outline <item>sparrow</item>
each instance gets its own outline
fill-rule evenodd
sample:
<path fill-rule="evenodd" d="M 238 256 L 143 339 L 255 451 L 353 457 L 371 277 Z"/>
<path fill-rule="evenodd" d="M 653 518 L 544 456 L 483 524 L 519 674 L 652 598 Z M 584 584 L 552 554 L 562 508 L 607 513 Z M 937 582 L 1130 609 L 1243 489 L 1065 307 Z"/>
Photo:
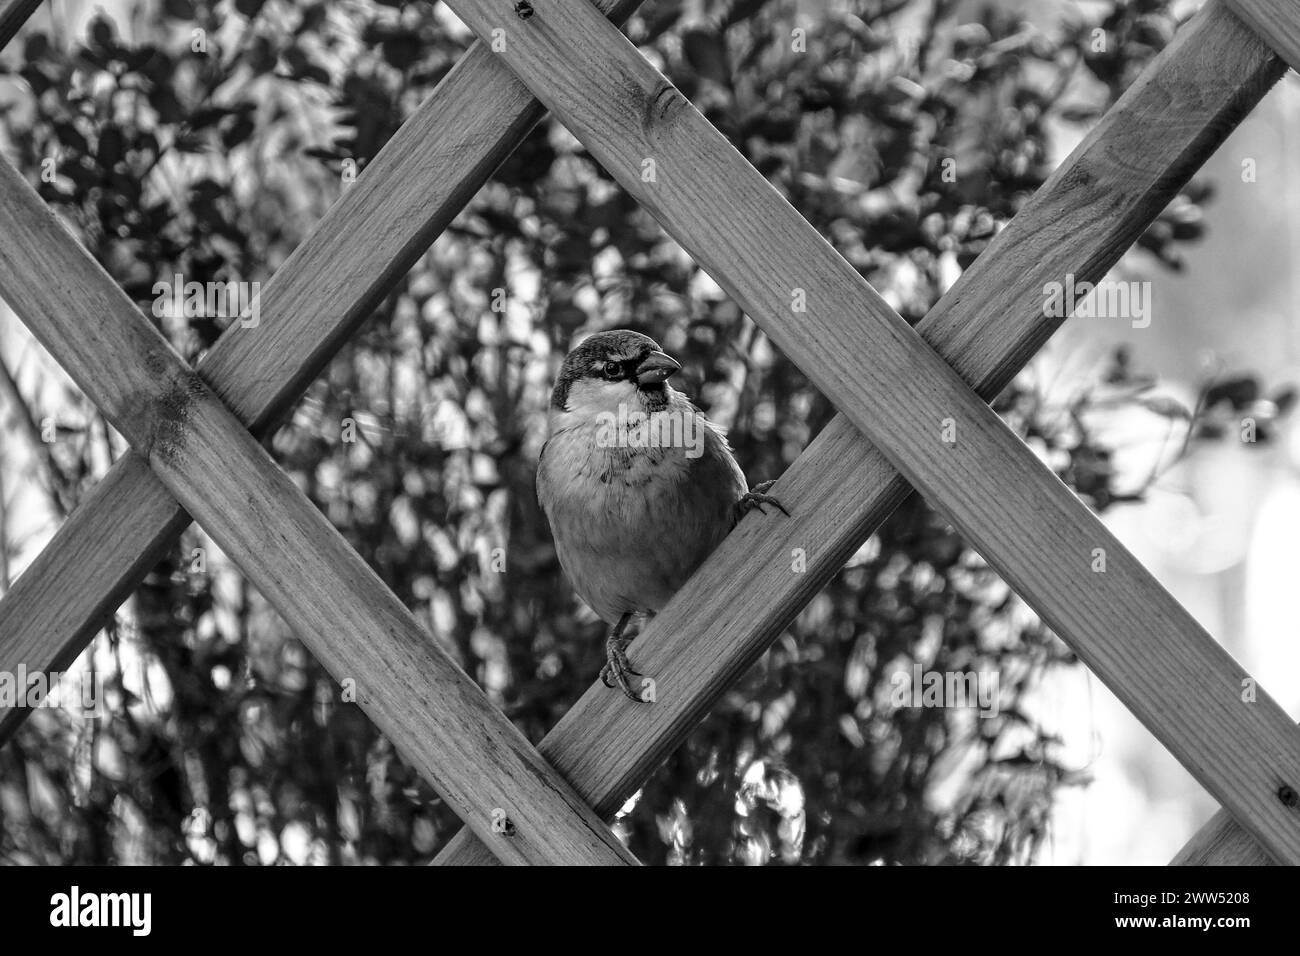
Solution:
<path fill-rule="evenodd" d="M 565 357 L 554 384 L 548 415 L 548 436 L 541 450 L 536 479 L 538 499 L 550 525 L 561 566 L 580 598 L 610 627 L 601 679 L 608 688 L 619 687 L 628 698 L 642 703 L 629 678 L 643 676 L 629 665 L 625 632 L 633 617 L 653 618 L 748 511 L 770 505 L 790 515 L 777 499 L 766 494 L 772 480 L 749 488 L 723 432 L 666 380 L 682 367 L 650 337 L 630 330 L 611 330 L 589 336 Z"/>

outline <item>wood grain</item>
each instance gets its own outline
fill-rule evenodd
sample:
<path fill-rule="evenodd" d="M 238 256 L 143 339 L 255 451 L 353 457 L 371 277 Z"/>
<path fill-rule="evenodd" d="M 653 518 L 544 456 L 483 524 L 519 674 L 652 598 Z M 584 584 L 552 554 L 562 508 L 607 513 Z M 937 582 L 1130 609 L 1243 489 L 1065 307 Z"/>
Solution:
<path fill-rule="evenodd" d="M 416 113 L 399 130 L 262 289 L 260 326 L 251 330 L 234 323 L 197 366 L 199 374 L 258 437 L 277 423 L 351 334 L 543 115 L 542 107 L 482 43 L 475 43 Z M 0 601 L 0 671 L 31 673 L 65 669 L 169 547 L 189 519 L 164 486 L 133 453 L 118 462 Z M 0 745 L 26 717 L 25 710 L 0 710 Z M 626 1 L 606 6 L 620 23 L 639 3 Z"/>
<path fill-rule="evenodd" d="M 1239 699 L 1244 672 L 886 304 L 622 37 L 579 2 L 548 3 L 526 22 L 511 22 L 494 0 L 451 0 L 450 5 L 478 33 L 501 28 L 508 37 L 502 57 L 620 183 L 645 206 L 918 489 L 929 497 L 1158 738 L 1282 861 L 1300 861 L 1300 815 L 1277 800 L 1278 786 L 1300 779 L 1300 736 L 1279 706 L 1263 695 L 1249 706 Z M 1002 237 L 986 252 L 987 268 L 945 296 L 943 320 L 928 323 L 927 337 L 972 385 L 996 385 L 1051 332 L 1041 310 L 1043 280 L 1088 274 L 1114 258 L 1281 71 L 1264 46 L 1213 7 L 1182 34 L 1089 139 L 1088 150 L 1051 179 L 1015 240 Z M 790 546 L 831 553 L 820 569 L 839 567 L 849 548 L 906 493 L 893 468 L 838 421 L 804 455 L 821 463 L 820 475 L 786 475 L 773 491 L 795 506 L 795 521 L 750 518 L 634 646 L 634 664 L 656 677 L 659 703 L 648 709 L 588 694 L 548 737 L 542 748 L 602 813 L 610 813 L 770 639 L 772 622 L 784 621 L 820 584 L 792 572 Z M 443 861 L 480 862 L 463 835 L 442 856 Z M 791 314 L 791 289 L 807 290 L 807 313 Z M 940 442 L 941 422 L 957 422 L 956 445 Z M 656 159 L 657 182 L 641 181 L 642 160 Z M 1169 149 L 1143 132 L 1143 123 L 1173 137 Z M 1106 551 L 1106 573 L 1089 569 L 1096 548 Z M 870 520 L 847 498 L 871 499 Z M 1132 200 L 1142 214 L 1120 216 Z"/>
<path fill-rule="evenodd" d="M 503 862 L 541 864 L 631 864 L 637 862 L 611 832 L 456 664 L 423 631 L 416 620 L 249 433 L 55 217 L 10 164 L 0 160 L 0 295 L 167 486 L 284 618 L 338 682 L 355 682 L 357 703 Z M 494 813 L 514 826 L 511 836 L 493 831 Z"/>
<path fill-rule="evenodd" d="M 1236 823 L 1231 814 L 1224 810 L 1219 810 L 1212 819 L 1197 832 L 1172 860 L 1170 866 L 1261 866 L 1274 865 L 1274 861 L 1265 850 Z"/>
<path fill-rule="evenodd" d="M 1271 865 L 1273 861 L 1263 847 L 1225 811 L 1221 810 L 1198 831 L 1171 861 L 1171 865 Z M 1293 69 L 1300 69 L 1300 6 L 1286 0 L 1226 0 L 1226 6 L 1260 36 L 1260 40 L 1277 51 Z"/>
<path fill-rule="evenodd" d="M 4 48 L 17 33 L 40 5 L 41 0 L 0 0 L 0 49 Z"/>
<path fill-rule="evenodd" d="M 987 398 L 1057 325 L 1022 307 L 1025 291 L 1073 266 L 1079 278 L 1096 279 L 1276 78 L 1277 65 L 1212 8 L 1190 25 L 1104 122 L 1127 149 L 1115 149 L 1095 133 L 920 326 L 921 331 Z M 652 721 L 640 719 L 595 687 L 542 745 L 604 814 L 614 811 L 693 726 L 732 679 L 742 673 L 905 493 L 907 487 L 887 465 L 874 475 L 868 461 L 879 456 L 841 416 L 784 477 L 781 493 L 797 488 L 807 492 L 793 522 L 778 527 L 753 517 L 739 528 L 636 645 L 638 652 L 683 664 L 680 695 L 659 703 Z M 315 295 L 306 276 L 299 296 L 284 295 L 282 310 L 266 316 L 300 330 L 282 336 L 289 359 L 308 353 L 297 345 L 369 308 L 359 304 L 385 262 L 418 256 L 419 216 L 427 216 L 429 238 L 439 230 L 437 203 L 458 192 L 459 165 L 497 147 L 502 158 L 541 113 L 525 91 L 519 95 L 531 115 L 518 133 L 497 135 L 520 112 L 502 87 L 522 88 L 477 44 L 473 52 L 397 135 L 294 257 L 325 280 L 336 265 L 309 253 L 334 235 L 344 203 L 369 185 L 376 196 L 394 195 L 408 182 L 415 213 L 383 221 L 376 205 L 356 202 L 346 223 L 360 241 L 337 266 L 355 265 L 358 283 L 339 290 L 341 299 Z M 30 620 L 8 600 L 25 585 L 47 584 L 28 607 L 58 610 L 49 628 L 32 628 L 18 661 L 64 661 L 74 656 L 102 617 L 85 607 L 115 608 L 187 519 L 139 458 L 124 459 L 64 526 L 69 547 L 50 546 L 0 605 L 0 665 L 14 661 L 13 629 Z M 247 349 L 247 365 L 230 367 L 230 390 L 239 394 L 259 380 L 274 389 L 274 378 L 258 374 L 268 352 Z M 807 574 L 798 577 L 780 571 L 795 543 L 810 544 Z M 442 127 L 436 102 L 442 96 L 460 122 Z M 1062 196 L 1059 181 L 1079 163 L 1084 169 Z M 263 293 L 293 274 L 287 262 Z M 465 110 L 480 95 L 494 110 Z M 9 713 L 0 719 L 0 740 L 12 725 Z M 756 621 L 735 610 L 749 605 L 761 616 Z M 258 410 L 269 419 L 284 411 L 267 405 Z M 1111 210 L 1108 216 L 1092 217 L 1089 207 Z M 952 356 L 943 341 L 968 350 Z M 125 582 L 115 587 L 104 580 L 111 574 Z M 996 249 L 1021 255 L 991 258 Z M 112 504 L 128 519 L 116 522 Z"/>
<path fill-rule="evenodd" d="M 1300 6 L 1293 0 L 1225 0 L 1227 6 L 1260 36 L 1264 42 L 1279 53 L 1293 69 L 1300 70 Z"/>

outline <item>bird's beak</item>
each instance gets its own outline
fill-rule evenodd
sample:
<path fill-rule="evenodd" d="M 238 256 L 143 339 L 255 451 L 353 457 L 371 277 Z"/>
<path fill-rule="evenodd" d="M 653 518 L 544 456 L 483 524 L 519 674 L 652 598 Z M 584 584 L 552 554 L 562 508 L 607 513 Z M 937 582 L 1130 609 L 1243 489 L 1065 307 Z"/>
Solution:
<path fill-rule="evenodd" d="M 637 367 L 635 373 L 635 381 L 638 386 L 661 383 L 682 367 L 678 362 L 663 352 L 655 350 L 651 352 Z"/>

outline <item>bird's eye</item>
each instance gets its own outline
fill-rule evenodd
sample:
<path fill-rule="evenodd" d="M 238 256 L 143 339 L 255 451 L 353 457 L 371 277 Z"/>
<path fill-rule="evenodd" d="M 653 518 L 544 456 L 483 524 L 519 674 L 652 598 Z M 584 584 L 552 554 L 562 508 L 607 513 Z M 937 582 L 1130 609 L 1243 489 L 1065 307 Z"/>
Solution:
<path fill-rule="evenodd" d="M 622 377 L 622 367 L 620 363 L 611 361 L 605 363 L 603 369 L 603 373 L 606 378 L 610 380 L 616 380 Z"/>

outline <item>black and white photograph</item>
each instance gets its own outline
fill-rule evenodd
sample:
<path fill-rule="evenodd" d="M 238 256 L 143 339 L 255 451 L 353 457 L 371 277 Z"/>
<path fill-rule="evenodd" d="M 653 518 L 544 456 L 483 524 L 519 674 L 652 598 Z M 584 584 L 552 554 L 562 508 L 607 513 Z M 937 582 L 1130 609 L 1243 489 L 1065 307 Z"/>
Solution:
<path fill-rule="evenodd" d="M 990 915 L 1013 897 L 1057 937 L 1206 935 L 1221 948 L 1281 928 L 1285 866 L 1300 863 L 1300 643 L 1295 606 L 1300 521 L 1300 4 L 1285 0 L 0 0 L 0 888 L 14 929 L 193 940 L 180 899 L 230 893 L 271 921 L 290 905 L 326 943 L 335 900 L 411 922 L 425 916 L 398 894 L 456 892 L 431 866 L 870 867 L 850 883 L 876 913 L 926 917 L 916 894 L 960 897 Z M 616 898 L 586 896 L 595 918 L 636 925 L 648 915 L 632 883 Z"/>

